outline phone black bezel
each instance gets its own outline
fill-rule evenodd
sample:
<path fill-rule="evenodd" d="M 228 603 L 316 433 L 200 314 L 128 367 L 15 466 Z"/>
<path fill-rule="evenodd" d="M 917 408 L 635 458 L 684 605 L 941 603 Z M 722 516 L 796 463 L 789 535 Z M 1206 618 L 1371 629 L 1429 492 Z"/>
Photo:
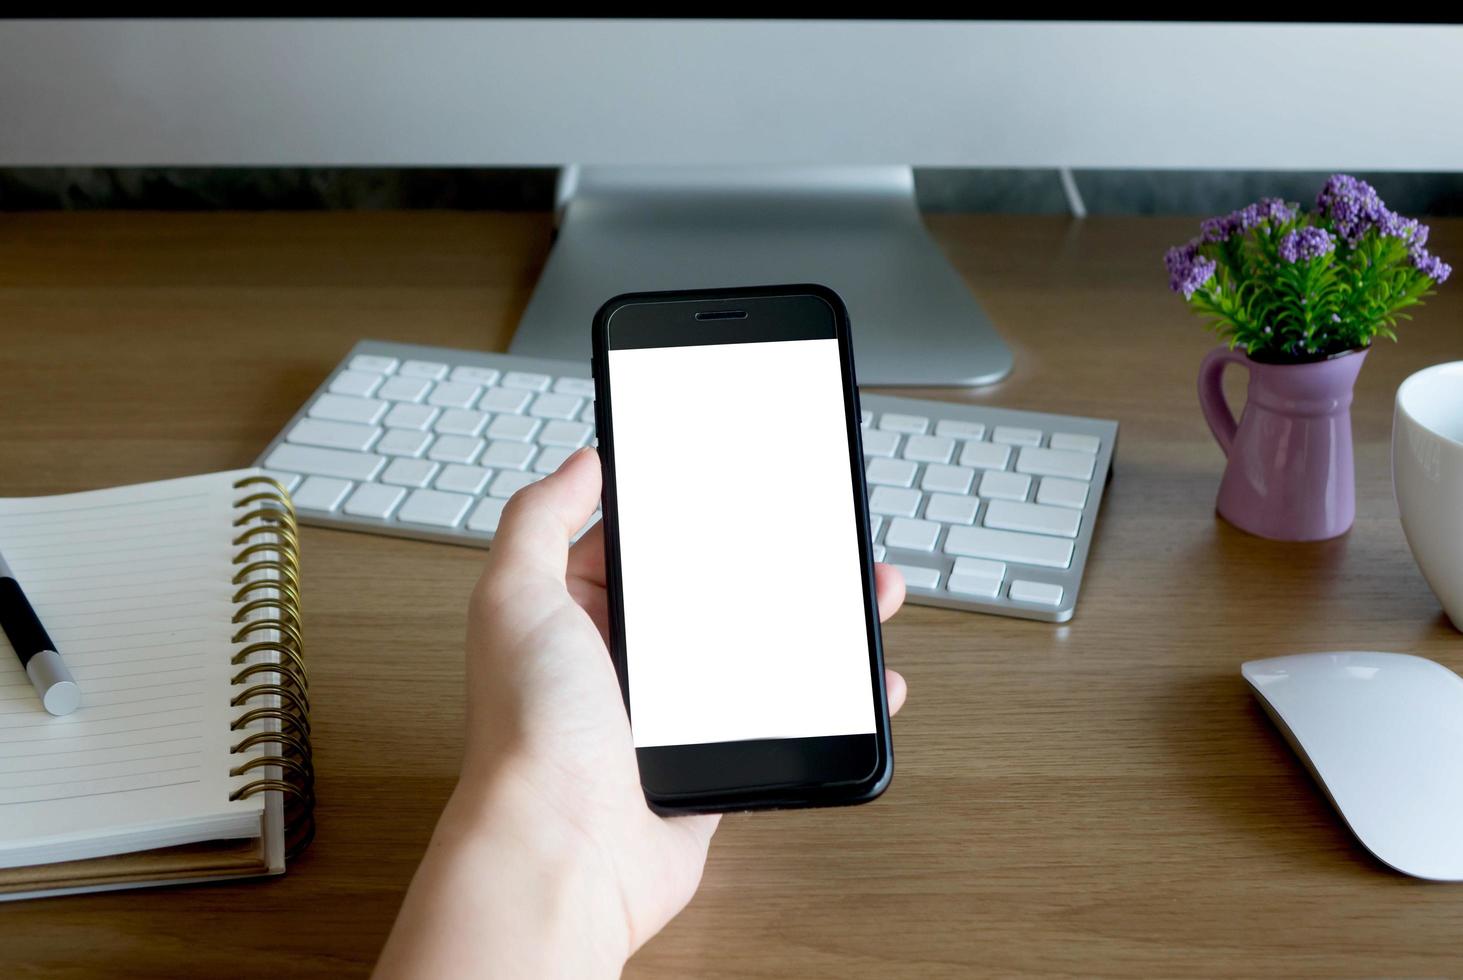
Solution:
<path fill-rule="evenodd" d="M 839 348 L 851 481 L 861 564 L 871 681 L 876 718 L 874 734 L 693 744 L 637 749 L 646 799 L 655 810 L 668 813 L 705 812 L 854 804 L 874 799 L 886 789 L 892 777 L 893 757 L 867 509 L 858 393 L 847 310 L 835 292 L 817 284 L 622 294 L 608 300 L 594 318 L 592 366 L 596 387 L 596 423 L 604 476 L 602 504 L 610 614 L 610 646 L 627 713 L 630 709 L 619 552 L 612 401 L 608 367 L 611 319 L 630 308 L 642 307 L 665 327 L 637 325 L 637 329 L 674 329 L 680 326 L 695 331 L 694 343 L 708 343 L 707 336 L 722 331 L 756 329 L 756 319 L 697 321 L 695 314 L 743 308 L 773 310 L 768 300 L 815 297 L 828 307 Z"/>

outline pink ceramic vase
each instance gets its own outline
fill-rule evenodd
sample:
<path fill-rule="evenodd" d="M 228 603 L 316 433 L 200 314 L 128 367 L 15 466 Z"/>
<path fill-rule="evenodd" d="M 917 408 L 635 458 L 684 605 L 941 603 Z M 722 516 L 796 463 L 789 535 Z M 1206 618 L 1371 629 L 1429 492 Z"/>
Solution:
<path fill-rule="evenodd" d="M 1210 428 L 1228 458 L 1218 495 L 1217 512 L 1228 522 L 1245 531 L 1266 538 L 1289 541 L 1323 540 L 1345 533 L 1354 522 L 1354 472 L 1350 415 L 1353 386 L 1368 351 L 1352 351 L 1325 360 L 1300 364 L 1273 364 L 1254 361 L 1243 352 L 1220 348 L 1211 352 L 1201 366 L 1198 382 L 1199 402 Z M 1230 362 L 1244 366 L 1249 374 L 1249 389 L 1243 413 L 1237 423 L 1223 398 L 1220 375 Z"/>

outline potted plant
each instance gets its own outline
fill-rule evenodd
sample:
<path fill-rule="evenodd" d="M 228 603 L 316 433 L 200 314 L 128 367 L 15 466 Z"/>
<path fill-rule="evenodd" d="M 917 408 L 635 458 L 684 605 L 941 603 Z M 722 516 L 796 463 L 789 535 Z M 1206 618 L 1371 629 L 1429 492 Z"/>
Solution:
<path fill-rule="evenodd" d="M 1451 267 L 1427 250 L 1428 226 L 1390 211 L 1368 183 L 1339 173 L 1325 183 L 1310 214 L 1297 205 L 1272 198 L 1202 223 L 1199 236 L 1166 252 L 1170 287 L 1228 343 L 1207 355 L 1199 374 L 1199 400 L 1207 422 L 1228 459 L 1216 505 L 1220 515 L 1235 526 L 1261 536 L 1283 540 L 1319 540 L 1345 533 L 1354 520 L 1354 483 L 1349 410 L 1354 382 L 1375 336 L 1396 340 L 1396 323 L 1451 274 Z M 1220 384 L 1222 371 L 1229 362 L 1244 365 L 1251 377 L 1246 405 L 1237 423 L 1224 401 Z"/>

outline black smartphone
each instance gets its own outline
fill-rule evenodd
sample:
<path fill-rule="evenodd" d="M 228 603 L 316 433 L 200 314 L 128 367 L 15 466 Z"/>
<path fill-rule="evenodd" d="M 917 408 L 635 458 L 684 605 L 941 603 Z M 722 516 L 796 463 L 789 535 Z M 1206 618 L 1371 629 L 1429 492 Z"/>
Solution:
<path fill-rule="evenodd" d="M 663 812 L 701 812 L 859 803 L 875 798 L 889 785 L 893 764 L 863 467 L 859 408 L 848 317 L 840 297 L 824 286 L 788 286 L 632 294 L 613 298 L 598 311 L 592 330 L 612 652 L 631 721 L 643 788 L 651 806 Z"/>

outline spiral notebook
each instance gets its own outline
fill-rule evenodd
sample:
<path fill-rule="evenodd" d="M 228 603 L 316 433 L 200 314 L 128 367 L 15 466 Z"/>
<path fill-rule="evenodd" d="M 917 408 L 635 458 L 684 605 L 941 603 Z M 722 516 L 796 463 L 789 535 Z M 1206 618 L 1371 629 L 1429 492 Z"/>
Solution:
<path fill-rule="evenodd" d="M 298 540 L 292 506 L 283 488 L 256 469 L 51 497 L 0 499 L 0 547 L 83 692 L 81 708 L 56 718 L 44 712 L 17 658 L 0 632 L 0 899 L 280 873 L 313 836 L 313 781 L 300 605 Z"/>

